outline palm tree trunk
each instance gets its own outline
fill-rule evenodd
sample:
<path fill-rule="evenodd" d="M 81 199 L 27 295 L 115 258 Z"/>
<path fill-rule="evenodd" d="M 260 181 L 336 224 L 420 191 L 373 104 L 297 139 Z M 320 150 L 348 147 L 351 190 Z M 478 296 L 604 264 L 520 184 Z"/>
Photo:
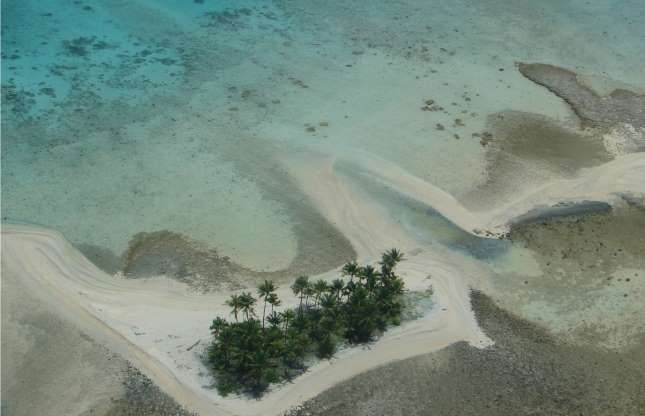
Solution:
<path fill-rule="evenodd" d="M 262 323 L 262 327 L 264 330 L 265 326 L 265 320 L 266 304 L 266 298 L 265 296 L 264 303 L 263 316 Z"/>

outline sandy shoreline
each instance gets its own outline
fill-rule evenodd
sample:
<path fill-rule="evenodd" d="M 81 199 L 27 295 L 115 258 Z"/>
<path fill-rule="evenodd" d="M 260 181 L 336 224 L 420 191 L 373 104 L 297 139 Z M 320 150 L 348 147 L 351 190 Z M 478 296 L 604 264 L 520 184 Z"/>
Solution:
<path fill-rule="evenodd" d="M 202 387 L 210 382 L 199 362 L 198 349 L 186 350 L 198 341 L 203 347 L 209 340 L 208 325 L 213 316 L 229 314 L 223 303 L 230 293 L 200 295 L 189 292 L 179 283 L 166 279 L 132 280 L 116 278 L 103 273 L 81 255 L 60 233 L 36 227 L 4 224 L 2 231 L 4 267 L 20 277 L 31 290 L 48 299 L 61 315 L 73 322 L 92 337 L 129 360 L 181 404 L 192 410 L 205 414 L 258 415 L 279 414 L 340 382 L 375 366 L 443 348 L 458 341 L 467 341 L 477 347 L 486 347 L 490 342 L 478 327 L 469 305 L 468 288 L 475 283 L 485 285 L 486 272 L 473 260 L 447 250 L 423 248 L 398 224 L 383 216 L 380 206 L 351 192 L 344 180 L 335 170 L 336 159 L 317 159 L 317 164 L 305 159 L 302 165 L 291 162 L 288 167 L 328 220 L 341 230 L 356 249 L 360 261 L 371 261 L 384 249 L 395 245 L 408 253 L 407 260 L 400 265 L 400 273 L 410 290 L 424 290 L 431 284 L 435 292 L 436 306 L 427 316 L 389 331 L 369 349 L 357 348 L 341 351 L 336 358 L 316 364 L 292 383 L 274 388 L 260 400 L 219 397 L 213 389 Z M 432 207 L 465 231 L 488 230 L 492 233 L 503 231 L 510 220 L 535 208 L 563 201 L 587 200 L 611 202 L 625 192 L 645 192 L 645 154 L 634 154 L 619 158 L 602 166 L 584 171 L 577 179 L 556 181 L 526 192 L 511 203 L 487 213 L 474 213 L 467 210 L 448 194 L 394 167 L 379 163 L 377 180 Z M 278 292 L 287 307 L 296 302 L 286 286 Z M 372 174 L 376 172 L 372 159 L 358 162 L 360 169 Z M 329 271 L 320 277 L 331 278 L 337 274 Z"/>
<path fill-rule="evenodd" d="M 228 294 L 196 295 L 181 291 L 175 282 L 168 280 L 133 281 L 116 279 L 103 273 L 84 259 L 58 233 L 32 227 L 7 225 L 3 230 L 5 263 L 8 270 L 19 274 L 31 290 L 43 292 L 64 316 L 71 320 L 86 332 L 132 362 L 181 404 L 192 410 L 209 414 L 215 410 L 229 414 L 277 414 L 300 402 L 312 397 L 339 381 L 382 363 L 445 347 L 454 342 L 465 340 L 484 347 L 489 342 L 478 329 L 468 308 L 467 287 L 460 281 L 451 281 L 449 271 L 433 264 L 421 254 L 407 261 L 400 271 L 410 287 L 420 289 L 429 286 L 425 280 L 428 265 L 434 270 L 432 284 L 438 299 L 436 311 L 421 319 L 392 330 L 368 350 L 356 348 L 341 352 L 337 358 L 317 364 L 294 382 L 269 392 L 259 401 L 235 398 L 219 398 L 215 391 L 202 389 L 196 374 L 187 367 L 200 365 L 195 351 L 187 352 L 186 348 L 200 340 L 205 343 L 209 340 L 208 325 L 213 316 L 227 313 L 223 303 Z M 280 294 L 288 303 L 296 301 L 283 288 Z"/>

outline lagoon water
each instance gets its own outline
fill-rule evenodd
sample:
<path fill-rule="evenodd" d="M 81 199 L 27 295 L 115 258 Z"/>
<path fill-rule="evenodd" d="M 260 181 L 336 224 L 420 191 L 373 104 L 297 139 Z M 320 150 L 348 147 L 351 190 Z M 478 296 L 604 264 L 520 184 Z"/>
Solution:
<path fill-rule="evenodd" d="M 567 121 L 572 114 L 561 100 L 523 78 L 514 68 L 515 61 L 546 62 L 643 86 L 645 47 L 640 36 L 645 22 L 641 1 L 472 1 L 330 2 L 254 1 L 49 1 L 4 1 L 2 7 L 2 97 L 3 101 L 2 204 L 4 221 L 36 223 L 59 230 L 86 252 L 119 257 L 134 234 L 169 229 L 210 245 L 237 262 L 257 270 L 280 270 L 294 261 L 306 222 L 319 220 L 280 166 L 280 160 L 299 157 L 301 153 L 344 154 L 361 151 L 387 160 L 459 197 L 481 184 L 485 174 L 485 148 L 471 134 L 484 131 L 488 115 L 511 108 Z M 433 100 L 442 111 L 421 111 L 426 100 Z"/>

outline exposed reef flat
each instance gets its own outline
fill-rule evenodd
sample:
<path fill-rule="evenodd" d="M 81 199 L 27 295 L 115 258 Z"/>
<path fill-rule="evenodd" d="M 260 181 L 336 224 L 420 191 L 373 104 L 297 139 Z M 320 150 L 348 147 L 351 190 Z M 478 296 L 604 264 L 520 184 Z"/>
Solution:
<path fill-rule="evenodd" d="M 575 214 L 567 207 L 568 214 L 550 217 L 540 216 L 511 225 L 509 238 L 524 259 L 521 267 L 514 271 L 499 268 L 493 280 L 493 297 L 504 307 L 534 322 L 539 322 L 562 339 L 576 344 L 624 350 L 639 342 L 645 331 L 645 309 L 642 302 L 636 301 L 645 295 L 645 241 L 641 234 L 645 226 L 645 210 L 634 203 L 618 202 L 610 209 L 602 208 L 596 211 L 582 210 Z"/>
<path fill-rule="evenodd" d="M 606 95 L 602 96 L 581 81 L 575 72 L 557 66 L 538 63 L 518 63 L 518 69 L 527 78 L 545 87 L 560 97 L 568 103 L 584 124 L 591 125 L 609 126 L 619 123 L 627 123 L 639 128 L 645 128 L 645 94 L 622 88 L 614 89 Z"/>
<path fill-rule="evenodd" d="M 357 416 L 390 415 L 402 416 L 435 414 L 446 415 L 533 415 L 537 414 L 560 415 L 586 414 L 601 415 L 641 415 L 645 408 L 645 386 L 642 382 L 645 372 L 645 362 L 638 360 L 638 352 L 645 348 L 641 342 L 631 353 L 618 354 L 588 347 L 576 347 L 562 342 L 552 336 L 544 329 L 502 309 L 484 293 L 472 292 L 471 300 L 479 325 L 496 344 L 485 349 L 474 348 L 465 343 L 457 343 L 441 351 L 412 358 L 375 369 L 357 376 L 332 388 L 290 413 L 290 416 Z"/>

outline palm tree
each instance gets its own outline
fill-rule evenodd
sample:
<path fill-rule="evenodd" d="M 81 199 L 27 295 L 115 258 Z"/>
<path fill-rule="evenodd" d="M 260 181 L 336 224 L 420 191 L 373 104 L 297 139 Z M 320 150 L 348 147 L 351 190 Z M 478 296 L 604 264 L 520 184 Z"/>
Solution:
<path fill-rule="evenodd" d="M 313 291 L 315 295 L 315 303 L 316 307 L 318 305 L 318 301 L 321 295 L 327 291 L 329 287 L 328 283 L 324 280 L 323 279 L 319 279 L 314 283 L 313 287 Z"/>
<path fill-rule="evenodd" d="M 282 315 L 276 312 L 272 312 L 272 313 L 268 315 L 267 320 L 271 325 L 273 327 L 278 327 L 282 321 Z"/>
<path fill-rule="evenodd" d="M 321 306 L 326 309 L 331 309 L 336 306 L 337 302 L 337 299 L 335 295 L 331 293 L 326 293 L 322 295 L 320 303 Z"/>
<path fill-rule="evenodd" d="M 397 296 L 403 294 L 404 290 L 404 284 L 403 280 L 397 277 L 395 278 L 394 278 L 390 284 L 390 293 L 395 296 Z"/>
<path fill-rule="evenodd" d="M 338 301 L 340 300 L 340 295 L 345 285 L 343 280 L 341 279 L 334 279 L 332 282 L 331 287 L 332 293 L 335 293 Z"/>
<path fill-rule="evenodd" d="M 305 306 L 308 310 L 309 307 L 308 302 L 309 297 L 314 295 L 314 288 L 311 282 L 307 282 L 307 284 L 304 290 L 305 298 Z"/>
<path fill-rule="evenodd" d="M 353 281 L 351 279 L 345 286 L 343 290 L 346 297 L 346 299 L 347 301 L 353 292 L 354 292 L 358 285 Z"/>
<path fill-rule="evenodd" d="M 256 303 L 256 299 L 252 296 L 250 292 L 243 292 L 240 296 L 240 308 L 244 313 L 247 320 L 248 320 L 250 316 L 254 316 L 254 304 Z"/>
<path fill-rule="evenodd" d="M 384 275 L 389 276 L 390 272 L 393 270 L 397 263 L 403 260 L 403 253 L 398 250 L 399 249 L 394 248 L 390 250 L 383 253 L 381 261 L 379 262 L 381 266 Z"/>
<path fill-rule="evenodd" d="M 217 339 L 219 343 L 223 357 L 223 365 L 227 368 L 230 364 L 230 355 L 231 346 L 235 340 L 234 335 L 232 331 L 223 331 L 218 339 Z"/>
<path fill-rule="evenodd" d="M 368 293 L 365 287 L 358 285 L 349 297 L 348 301 L 349 311 L 346 321 L 347 328 L 346 331 L 346 337 L 352 342 L 365 342 L 370 340 L 375 328 L 376 309 L 376 305 L 374 301 L 368 297 Z"/>
<path fill-rule="evenodd" d="M 360 269 L 359 277 L 362 281 L 362 279 L 368 280 L 375 277 L 377 273 L 376 269 L 371 265 L 366 265 Z"/>
<path fill-rule="evenodd" d="M 232 312 L 231 312 L 234 316 L 236 320 L 237 323 L 238 321 L 238 313 L 240 310 L 242 306 L 241 298 L 239 295 L 233 294 L 235 295 L 231 295 L 230 300 L 226 301 L 226 305 L 232 308 Z"/>
<path fill-rule="evenodd" d="M 267 301 L 271 306 L 271 313 L 275 312 L 274 311 L 274 307 L 280 306 L 281 302 L 276 293 L 270 293 L 268 297 Z"/>
<path fill-rule="evenodd" d="M 210 329 L 215 337 L 217 337 L 221 332 L 228 324 L 226 320 L 220 317 L 218 317 L 213 320 L 211 327 L 210 325 Z"/>
<path fill-rule="evenodd" d="M 393 248 L 384 254 L 396 264 L 403 260 L 404 256 L 402 252 L 395 248 Z"/>
<path fill-rule="evenodd" d="M 300 303 L 299 310 L 301 313 L 302 309 L 302 302 L 305 295 L 306 290 L 309 284 L 308 276 L 299 276 L 292 285 L 291 288 L 295 295 L 300 297 Z"/>
<path fill-rule="evenodd" d="M 373 292 L 373 291 L 376 286 L 377 276 L 378 278 L 379 274 L 374 267 L 370 265 L 366 265 L 366 266 L 362 268 L 360 276 L 365 279 L 366 286 L 369 292 Z"/>
<path fill-rule="evenodd" d="M 295 319 L 295 313 L 290 308 L 283 313 L 283 316 L 285 324 L 284 330 L 285 342 L 286 342 L 289 326 L 289 322 Z"/>
<path fill-rule="evenodd" d="M 267 305 L 268 298 L 274 291 L 275 293 L 276 288 L 273 282 L 268 280 L 263 281 L 265 282 L 258 286 L 258 294 L 260 298 L 264 300 L 263 312 L 262 325 L 263 330 L 265 326 L 266 305 Z"/>
<path fill-rule="evenodd" d="M 343 267 L 342 272 L 343 275 L 349 275 L 350 277 L 350 281 L 354 279 L 352 278 L 357 275 L 359 271 L 359 267 L 356 261 L 346 263 Z"/>

